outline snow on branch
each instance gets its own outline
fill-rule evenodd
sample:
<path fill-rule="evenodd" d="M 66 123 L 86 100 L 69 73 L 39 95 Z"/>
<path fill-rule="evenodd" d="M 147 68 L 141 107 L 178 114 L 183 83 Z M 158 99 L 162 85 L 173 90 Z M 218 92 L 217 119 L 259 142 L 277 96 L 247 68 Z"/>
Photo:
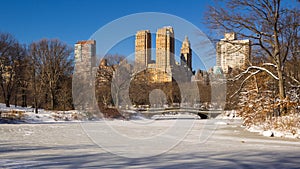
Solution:
<path fill-rule="evenodd" d="M 234 97 L 237 93 L 239 93 L 242 88 L 247 80 L 249 79 L 254 75 L 255 75 L 261 71 L 262 70 L 258 70 L 254 72 L 253 72 L 248 76 L 246 76 L 248 77 L 244 79 L 240 86 L 238 90 L 230 96 L 230 98 Z"/>
<path fill-rule="evenodd" d="M 263 63 L 264 66 L 272 66 L 276 68 L 278 67 L 274 64 L 272 63 Z"/>
<path fill-rule="evenodd" d="M 261 70 L 266 72 L 274 78 L 274 79 L 279 80 L 279 78 L 270 71 L 267 69 L 262 67 L 256 66 L 251 66 L 250 68 Z"/>
<path fill-rule="evenodd" d="M 270 71 L 267 69 L 262 67 L 256 66 L 251 66 L 249 67 L 245 70 L 245 71 L 234 77 L 234 80 L 236 80 L 240 79 L 243 75 L 249 73 L 250 70 L 253 69 L 264 71 L 266 72 L 274 78 L 274 79 L 279 80 L 279 78 Z"/>

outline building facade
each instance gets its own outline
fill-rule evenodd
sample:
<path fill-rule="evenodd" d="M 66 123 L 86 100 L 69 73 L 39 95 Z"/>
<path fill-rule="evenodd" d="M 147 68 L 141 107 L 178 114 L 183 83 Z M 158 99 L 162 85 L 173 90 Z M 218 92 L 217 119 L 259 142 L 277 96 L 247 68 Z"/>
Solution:
<path fill-rule="evenodd" d="M 75 45 L 75 52 L 74 50 L 75 57 L 75 61 L 76 69 L 79 70 L 79 68 L 81 72 L 91 72 L 93 67 L 96 67 L 96 41 L 94 40 L 89 40 L 85 41 L 78 41 Z"/>
<path fill-rule="evenodd" d="M 174 34 L 173 28 L 169 26 L 158 29 L 156 35 L 156 68 L 164 72 L 169 72 L 171 71 L 171 67 L 175 64 L 174 51 L 175 51 Z"/>
<path fill-rule="evenodd" d="M 186 36 L 182 44 L 180 55 L 181 62 L 178 64 L 175 63 L 175 44 L 174 31 L 171 26 L 165 26 L 165 27 L 158 29 L 156 33 L 156 45 L 155 54 L 156 60 L 151 60 L 151 34 L 149 30 L 141 30 L 136 33 L 135 44 L 135 70 L 144 70 L 146 67 L 151 77 L 151 82 L 170 82 L 174 80 L 187 81 L 191 81 L 192 71 L 192 52 L 190 42 Z"/>
<path fill-rule="evenodd" d="M 174 31 L 172 27 L 170 26 L 166 26 L 157 30 L 156 37 L 156 69 L 159 75 L 158 77 L 158 81 L 161 82 L 168 82 L 172 81 L 172 69 L 175 64 L 175 59 L 174 54 L 175 50 Z"/>
<path fill-rule="evenodd" d="M 146 69 L 148 64 L 150 64 L 151 60 L 151 34 L 149 30 L 141 30 L 136 33 L 135 44 L 135 67 L 140 70 Z"/>
<path fill-rule="evenodd" d="M 190 45 L 190 43 L 187 36 L 186 36 L 182 44 L 180 57 L 181 59 L 181 66 L 183 67 L 187 67 L 191 72 L 192 70 L 192 51 Z"/>
<path fill-rule="evenodd" d="M 222 69 L 223 73 L 229 73 L 233 69 L 243 69 L 249 61 L 251 51 L 250 40 L 247 39 L 243 40 L 237 40 L 236 35 L 235 33 L 225 33 L 225 37 L 218 42 L 216 48 L 217 52 L 216 65 Z"/>
<path fill-rule="evenodd" d="M 75 69 L 73 79 L 73 92 L 74 104 L 75 108 L 83 111 L 87 111 L 91 112 L 96 110 L 96 101 L 94 97 L 94 79 L 96 72 L 97 68 L 96 65 L 96 41 L 94 40 L 87 40 L 85 41 L 79 41 L 75 44 L 75 48 L 74 52 L 75 56 Z"/>

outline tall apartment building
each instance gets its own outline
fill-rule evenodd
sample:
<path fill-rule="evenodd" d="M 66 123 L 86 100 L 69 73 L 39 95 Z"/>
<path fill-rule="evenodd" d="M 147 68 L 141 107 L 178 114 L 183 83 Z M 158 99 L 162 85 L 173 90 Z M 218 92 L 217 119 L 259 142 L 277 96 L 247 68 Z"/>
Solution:
<path fill-rule="evenodd" d="M 229 71 L 232 69 L 240 69 L 244 68 L 249 60 L 250 56 L 251 49 L 250 45 L 250 41 L 249 39 L 243 40 L 237 40 L 236 38 L 236 34 L 232 32 L 233 33 L 225 33 L 224 37 L 225 38 L 220 40 L 217 44 L 217 52 L 216 65 L 221 68 L 224 73 L 230 73 Z"/>
<path fill-rule="evenodd" d="M 181 51 L 181 56 L 180 54 L 181 61 L 181 65 L 182 67 L 186 67 L 189 68 L 189 71 L 192 71 L 192 51 L 190 45 L 190 43 L 187 36 L 186 36 L 182 44 Z"/>
<path fill-rule="evenodd" d="M 174 54 L 175 50 L 174 31 L 172 27 L 170 26 L 166 26 L 157 30 L 156 37 L 156 61 L 157 81 L 160 82 L 168 82 L 172 81 L 172 69 L 175 64 L 175 59 Z"/>
<path fill-rule="evenodd" d="M 94 40 L 89 40 L 85 41 L 78 41 L 75 45 L 75 69 L 73 79 L 73 89 L 74 87 L 73 93 L 75 97 L 74 98 L 74 106 L 78 109 L 80 109 L 84 111 L 91 111 L 95 110 L 94 88 L 93 83 L 94 85 L 93 76 L 94 78 L 97 67 L 96 69 L 96 41 Z"/>
<path fill-rule="evenodd" d="M 81 72 L 91 72 L 92 67 L 96 67 L 96 41 L 94 40 L 87 40 L 85 41 L 78 41 L 75 45 L 75 52 L 74 50 L 75 56 L 75 61 L 76 69 L 79 70 L 79 68 Z"/>
<path fill-rule="evenodd" d="M 167 26 L 157 30 L 156 37 L 156 60 L 155 62 L 151 60 L 151 34 L 149 30 L 141 30 L 136 33 L 135 44 L 135 69 L 142 70 L 147 68 L 151 75 L 151 81 L 156 82 L 171 82 L 175 77 L 175 80 L 190 81 L 190 77 L 192 76 L 192 52 L 191 48 L 190 43 L 186 36 L 181 48 L 181 64 L 176 66 L 175 61 L 175 46 L 174 31 L 171 26 Z"/>
<path fill-rule="evenodd" d="M 140 70 L 141 69 L 146 69 L 148 65 L 151 61 L 151 34 L 149 30 L 141 30 L 136 33 L 135 44 L 135 67 Z"/>
<path fill-rule="evenodd" d="M 156 68 L 160 70 L 160 71 L 167 72 L 167 73 L 171 72 L 171 68 L 175 63 L 174 53 L 175 51 L 174 32 L 172 27 L 168 26 L 160 29 L 159 28 L 156 34 Z"/>

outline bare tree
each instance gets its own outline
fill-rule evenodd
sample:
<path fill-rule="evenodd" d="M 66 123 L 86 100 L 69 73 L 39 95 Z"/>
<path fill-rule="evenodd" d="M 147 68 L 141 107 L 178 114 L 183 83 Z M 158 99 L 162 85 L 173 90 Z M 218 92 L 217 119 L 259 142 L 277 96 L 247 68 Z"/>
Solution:
<path fill-rule="evenodd" d="M 59 91 L 60 82 L 67 73 L 73 68 L 72 65 L 73 60 L 70 57 L 71 52 L 71 48 L 67 45 L 56 39 L 52 40 L 44 39 L 38 42 L 30 44 L 30 55 L 32 60 L 33 72 L 33 83 L 35 103 L 39 102 L 38 101 L 38 97 L 43 93 L 38 93 L 41 91 L 37 91 L 37 84 L 44 89 L 44 91 L 50 98 L 50 108 L 55 109 L 57 99 L 57 95 Z M 39 106 L 36 103 L 35 106 Z"/>
<path fill-rule="evenodd" d="M 22 74 L 22 67 L 24 66 L 24 62 L 25 56 L 26 55 L 25 48 L 16 41 L 13 36 L 7 33 L 0 33 L 0 84 L 3 97 L 5 101 L 6 106 L 10 108 L 10 101 L 12 94 L 16 89 L 18 83 L 21 78 Z"/>
<path fill-rule="evenodd" d="M 151 88 L 152 86 L 150 82 L 151 76 L 150 72 L 146 70 L 143 70 L 136 74 L 135 76 L 130 83 L 130 87 L 129 91 L 130 99 L 134 105 L 145 105 L 149 104 L 149 92 L 151 92 L 152 88 Z M 135 70 L 140 67 L 135 66 Z"/>
<path fill-rule="evenodd" d="M 97 101 L 100 108 L 107 107 L 111 101 L 111 93 L 110 84 L 112 79 L 113 71 L 113 67 L 108 65 L 107 60 L 108 59 L 102 59 L 98 68 L 95 80 L 95 85 L 96 85 L 95 89 Z"/>
<path fill-rule="evenodd" d="M 253 47 L 257 47 L 267 59 L 271 63 L 265 63 L 262 67 L 254 66 L 249 66 L 247 70 L 243 74 L 249 74 L 252 76 L 262 71 L 266 72 L 278 81 L 278 87 L 279 97 L 282 101 L 286 97 L 285 84 L 285 64 L 290 53 L 290 49 L 295 33 L 299 32 L 299 9 L 289 9 L 279 0 L 228 0 L 219 7 L 210 7 L 207 13 L 207 19 L 212 29 L 225 31 L 236 32 L 239 37 L 251 39 Z M 296 14 L 298 19 L 291 19 Z"/>
<path fill-rule="evenodd" d="M 300 9 L 295 9 L 297 10 L 291 11 L 291 15 L 287 16 L 285 19 L 286 23 L 290 23 L 290 25 L 289 29 L 285 29 L 285 34 L 287 34 L 290 38 L 290 52 L 291 50 L 287 63 L 287 75 L 291 80 L 293 84 L 295 84 L 300 87 L 300 71 L 299 67 L 300 61 L 300 27 L 299 29 L 300 21 Z"/>
<path fill-rule="evenodd" d="M 72 79 L 71 72 L 65 72 L 65 75 L 64 75 L 60 78 L 59 87 L 57 88 L 58 92 L 57 97 L 56 95 L 57 98 L 59 109 L 64 111 L 68 109 L 72 109 L 73 108 L 72 103 L 73 105 L 72 94 Z"/>

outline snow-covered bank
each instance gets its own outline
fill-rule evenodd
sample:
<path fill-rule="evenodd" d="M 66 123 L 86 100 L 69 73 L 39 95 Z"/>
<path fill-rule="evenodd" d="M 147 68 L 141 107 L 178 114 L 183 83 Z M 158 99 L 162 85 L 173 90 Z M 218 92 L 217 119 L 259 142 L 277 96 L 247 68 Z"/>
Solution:
<path fill-rule="evenodd" d="M 9 122 L 2 121 L 2 123 L 36 123 L 51 122 L 80 121 L 84 121 L 91 120 L 100 119 L 99 117 L 93 118 L 94 116 L 93 114 L 83 113 L 75 110 L 65 111 L 53 111 L 41 109 L 38 110 L 38 114 L 34 113 L 34 108 L 22 107 L 11 105 L 11 107 L 6 107 L 5 104 L 0 103 L 0 112 L 8 113 L 13 112 L 21 112 L 22 117 L 18 117 Z M 201 119 L 197 114 L 189 113 L 184 113 L 162 114 L 158 114 L 151 117 L 146 117 L 137 111 L 133 110 L 124 110 L 124 115 L 126 120 L 160 120 L 183 119 Z M 219 115 L 216 119 L 238 119 L 235 111 L 224 111 L 224 113 Z M 1 124 L 1 117 L 0 122 Z"/>
<path fill-rule="evenodd" d="M 215 119 L 241 119 L 241 116 L 240 118 L 235 110 L 228 110 L 230 111 L 225 111 L 221 114 L 216 117 Z"/>
<path fill-rule="evenodd" d="M 252 126 L 246 129 L 251 132 L 255 132 L 261 135 L 268 137 L 274 137 L 287 138 L 300 139 L 300 129 L 296 129 L 298 130 L 294 133 L 290 131 L 284 131 L 276 129 L 269 129 L 267 130 L 262 127 L 258 126 Z"/>
<path fill-rule="evenodd" d="M 247 130 L 251 132 L 256 132 L 264 136 L 271 137 L 278 137 L 287 138 L 300 139 L 300 115 L 296 114 L 292 114 L 290 115 L 273 118 L 270 120 L 269 120 L 262 124 L 258 125 L 253 125 L 249 127 L 247 127 Z"/>
<path fill-rule="evenodd" d="M 253 125 L 249 127 L 242 126 L 247 130 L 251 132 L 257 133 L 260 135 L 268 137 L 290 138 L 295 139 L 300 139 L 300 115 L 296 114 L 292 115 L 291 115 L 273 118 L 271 122 L 271 120 L 267 121 L 263 124 L 257 125 Z M 226 111 L 215 118 L 218 119 L 222 120 L 229 119 L 227 120 L 233 119 L 237 119 L 241 120 L 243 119 L 237 115 L 239 114 L 235 112 L 237 111 L 231 110 L 233 111 Z M 216 122 L 216 124 L 221 124 L 226 125 L 226 122 L 222 121 L 218 121 L 220 122 Z"/>
<path fill-rule="evenodd" d="M 67 111 L 50 111 L 42 109 L 39 109 L 38 115 L 34 112 L 34 108 L 24 107 L 22 107 L 11 105 L 11 107 L 6 107 L 5 104 L 0 103 L 0 110 L 2 113 L 2 117 L 3 115 L 4 117 L 5 113 L 15 112 L 19 112 L 19 116 L 21 115 L 23 117 L 18 117 L 18 119 L 2 119 L 2 122 L 7 123 L 42 123 L 47 122 L 45 123 L 52 122 L 58 122 L 73 121 L 77 121 L 82 117 L 81 113 L 75 110 Z M 0 122 L 1 124 L 1 119 Z"/>

